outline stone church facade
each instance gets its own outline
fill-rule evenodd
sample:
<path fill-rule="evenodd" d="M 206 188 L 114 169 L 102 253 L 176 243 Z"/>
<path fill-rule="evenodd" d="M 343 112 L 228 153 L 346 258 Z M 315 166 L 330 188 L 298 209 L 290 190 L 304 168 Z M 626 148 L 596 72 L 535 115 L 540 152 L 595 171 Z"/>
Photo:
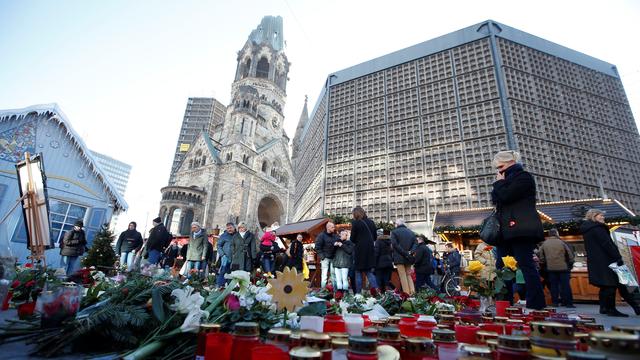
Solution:
<path fill-rule="evenodd" d="M 243 47 L 238 53 L 235 79 L 232 85 L 231 98 L 224 121 L 215 127 L 213 138 L 205 132 L 194 141 L 177 171 L 174 184 L 161 189 L 160 216 L 173 234 L 185 235 L 189 233 L 191 221 L 198 221 L 207 228 L 223 228 L 227 222 L 245 221 L 253 231 L 276 222 L 284 223 L 289 221 L 293 206 L 291 199 L 294 185 L 289 154 L 289 140 L 283 128 L 287 77 L 289 69 L 289 62 L 284 52 L 283 25 L 281 17 L 266 16 L 251 34 Z"/>

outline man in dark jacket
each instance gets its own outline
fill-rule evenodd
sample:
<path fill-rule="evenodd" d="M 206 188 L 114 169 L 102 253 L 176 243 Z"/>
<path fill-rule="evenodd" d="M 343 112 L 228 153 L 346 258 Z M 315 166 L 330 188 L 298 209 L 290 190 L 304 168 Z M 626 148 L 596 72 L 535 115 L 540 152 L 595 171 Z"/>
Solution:
<path fill-rule="evenodd" d="M 433 272 L 432 261 L 433 263 L 433 256 L 431 250 L 427 247 L 425 238 L 422 234 L 417 237 L 417 246 L 414 252 L 415 261 L 414 266 L 416 274 L 415 289 L 420 289 L 427 286 L 435 290 L 436 286 L 431 282 L 431 275 Z"/>
<path fill-rule="evenodd" d="M 220 268 L 217 275 L 216 281 L 217 287 L 222 287 L 226 284 L 225 274 L 230 273 L 231 262 L 232 256 L 231 247 L 233 239 L 237 232 L 236 229 L 235 224 L 231 222 L 226 224 L 226 230 L 220 236 L 217 241 L 217 248 L 218 256 L 220 259 Z"/>
<path fill-rule="evenodd" d="M 62 258 L 65 269 L 66 275 L 70 276 L 80 269 L 79 261 L 79 257 L 83 255 L 85 251 L 87 243 L 85 232 L 82 228 L 84 223 L 80 220 L 75 222 L 73 229 L 66 232 L 60 245 Z"/>
<path fill-rule="evenodd" d="M 335 224 L 330 221 L 325 226 L 325 231 L 318 235 L 316 238 L 314 247 L 321 265 L 321 288 L 325 288 L 328 276 L 331 276 L 332 283 L 335 288 L 336 281 L 333 269 L 333 259 L 335 252 L 335 248 L 334 244 L 337 239 L 335 232 Z"/>
<path fill-rule="evenodd" d="M 166 228 L 162 222 L 160 217 L 156 217 L 158 218 L 153 219 L 153 228 L 150 230 L 149 235 L 147 242 L 148 259 L 149 263 L 154 264 L 158 264 L 164 251 L 171 241 L 171 235 Z"/>
<path fill-rule="evenodd" d="M 116 244 L 116 254 L 120 254 L 120 266 L 122 267 L 126 265 L 128 270 L 132 269 L 134 259 L 136 254 L 141 248 L 143 244 L 143 239 L 141 234 L 136 229 L 137 226 L 136 222 L 129 222 L 128 229 L 121 233 Z"/>
<path fill-rule="evenodd" d="M 600 313 L 616 317 L 626 317 L 629 316 L 619 311 L 615 307 L 615 300 L 616 288 L 625 301 L 633 308 L 636 315 L 640 315 L 640 306 L 629 292 L 626 286 L 620 284 L 617 275 L 608 265 L 615 263 L 619 266 L 624 265 L 621 255 L 617 247 L 611 238 L 609 229 L 605 223 L 604 212 L 597 209 L 589 209 L 585 216 L 585 221 L 581 224 L 580 229 L 583 236 L 587 255 L 587 266 L 589 279 L 589 283 L 600 288 L 599 294 L 600 308 Z"/>
<path fill-rule="evenodd" d="M 407 294 L 411 295 L 415 292 L 414 283 L 411 277 L 411 267 L 414 261 L 411 252 L 416 247 L 416 238 L 414 233 L 406 227 L 404 219 L 398 218 L 396 221 L 396 228 L 391 233 L 391 243 L 393 247 L 393 260 L 398 272 L 402 289 Z"/>
<path fill-rule="evenodd" d="M 375 242 L 374 255 L 375 253 L 376 265 L 375 270 L 377 282 L 382 292 L 386 291 L 388 285 L 390 285 L 391 275 L 393 271 L 393 257 L 392 259 L 393 249 L 391 243 L 390 236 L 384 233 L 384 229 L 377 229 L 377 238 Z"/>
<path fill-rule="evenodd" d="M 500 223 L 500 243 L 497 250 L 496 268 L 501 269 L 504 265 L 501 257 L 512 255 L 516 260 L 525 280 L 527 290 L 526 297 L 526 307 L 532 309 L 542 309 L 546 306 L 540 276 L 533 259 L 533 252 L 537 243 L 544 239 L 542 224 L 536 209 L 536 188 L 533 176 L 524 170 L 520 162 L 520 156 L 518 152 L 510 150 L 498 152 L 494 157 L 493 164 L 497 171 L 496 180 L 493 185 L 492 200 L 495 206 Z M 513 302 L 512 284 L 507 284 L 508 293 L 506 300 Z"/>

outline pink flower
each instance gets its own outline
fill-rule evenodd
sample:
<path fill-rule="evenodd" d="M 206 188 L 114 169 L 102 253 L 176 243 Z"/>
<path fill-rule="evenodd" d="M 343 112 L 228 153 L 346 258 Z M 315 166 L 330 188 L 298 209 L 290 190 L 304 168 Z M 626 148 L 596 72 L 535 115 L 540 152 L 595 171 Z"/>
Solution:
<path fill-rule="evenodd" d="M 240 308 L 240 302 L 237 296 L 233 294 L 229 294 L 225 300 L 225 306 L 228 310 L 233 311 L 239 310 Z"/>

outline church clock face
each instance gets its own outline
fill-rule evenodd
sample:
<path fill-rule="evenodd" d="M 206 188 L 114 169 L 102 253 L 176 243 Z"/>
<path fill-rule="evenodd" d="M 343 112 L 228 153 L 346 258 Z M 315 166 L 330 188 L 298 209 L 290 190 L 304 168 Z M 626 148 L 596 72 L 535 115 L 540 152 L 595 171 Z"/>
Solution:
<path fill-rule="evenodd" d="M 278 128 L 279 124 L 279 121 L 275 116 L 272 120 L 272 125 L 274 128 Z"/>

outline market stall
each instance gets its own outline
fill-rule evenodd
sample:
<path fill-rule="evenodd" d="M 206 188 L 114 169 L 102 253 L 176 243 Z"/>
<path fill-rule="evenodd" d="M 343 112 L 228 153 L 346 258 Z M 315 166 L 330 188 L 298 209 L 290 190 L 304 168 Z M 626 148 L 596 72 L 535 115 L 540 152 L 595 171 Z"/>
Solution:
<path fill-rule="evenodd" d="M 606 221 L 619 248 L 626 264 L 633 270 L 634 259 L 633 254 L 640 260 L 639 232 L 635 226 L 630 226 L 629 221 L 636 215 L 615 199 L 587 199 L 581 200 L 541 203 L 536 206 L 545 230 L 556 227 L 559 231 L 561 239 L 569 244 L 575 255 L 574 267 L 571 272 L 571 284 L 574 300 L 581 301 L 597 301 L 599 289 L 589 284 L 585 249 L 583 239 L 579 231 L 579 225 L 587 210 L 595 207 L 606 212 Z M 481 241 L 479 237 L 479 229 L 483 219 L 490 215 L 493 208 L 481 208 L 438 212 L 435 217 L 434 224 L 434 230 L 444 242 L 452 242 L 471 261 L 473 251 Z M 636 261 L 636 268 L 640 265 L 640 261 Z"/>

